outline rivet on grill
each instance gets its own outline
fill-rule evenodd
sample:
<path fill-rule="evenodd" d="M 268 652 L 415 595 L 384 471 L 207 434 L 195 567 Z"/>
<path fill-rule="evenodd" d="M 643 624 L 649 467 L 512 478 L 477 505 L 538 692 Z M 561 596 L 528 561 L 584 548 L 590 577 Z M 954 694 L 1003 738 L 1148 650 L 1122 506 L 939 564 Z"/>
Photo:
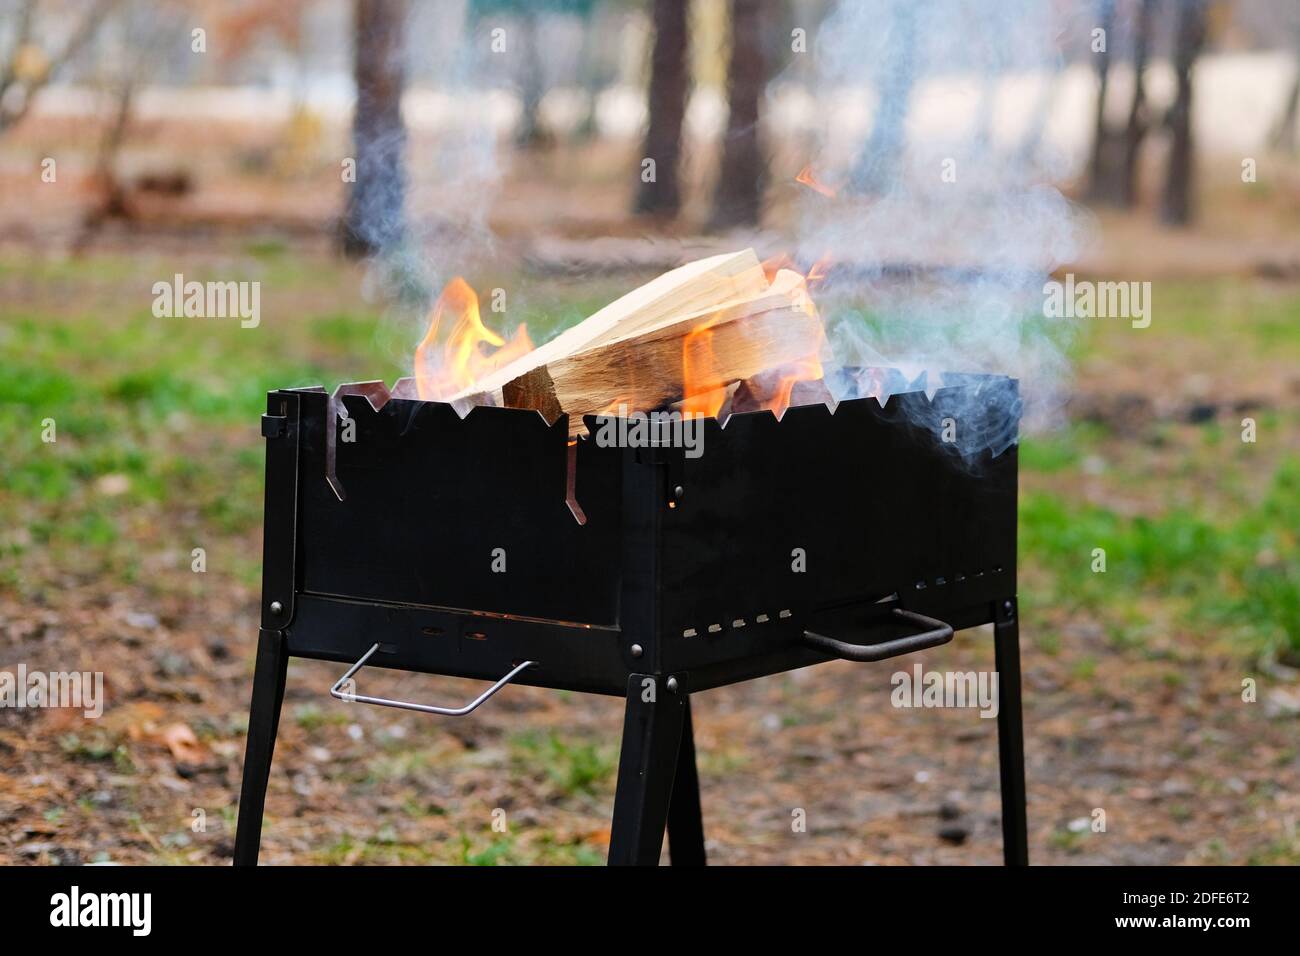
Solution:
<path fill-rule="evenodd" d="M 631 655 L 635 658 L 640 658 L 643 653 L 643 647 L 639 644 L 632 644 L 630 650 Z"/>
<path fill-rule="evenodd" d="M 673 490 L 674 497 L 679 499 L 683 497 L 684 493 L 684 488 L 680 485 L 676 485 Z"/>
<path fill-rule="evenodd" d="M 283 606 L 281 602 L 277 601 L 272 601 L 269 607 L 271 614 L 278 616 L 283 613 Z"/>
<path fill-rule="evenodd" d="M 675 677 L 669 677 L 666 682 L 666 686 L 669 691 L 673 693 L 677 692 L 679 684 Z"/>

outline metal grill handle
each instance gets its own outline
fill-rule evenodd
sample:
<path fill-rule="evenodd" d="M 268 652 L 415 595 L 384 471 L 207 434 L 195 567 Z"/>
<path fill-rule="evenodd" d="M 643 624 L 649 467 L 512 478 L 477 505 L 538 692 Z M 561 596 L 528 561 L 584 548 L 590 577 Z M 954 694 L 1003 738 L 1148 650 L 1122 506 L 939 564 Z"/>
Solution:
<path fill-rule="evenodd" d="M 534 661 L 525 661 L 516 666 L 474 700 L 462 707 L 452 708 L 401 701 L 342 692 L 341 687 L 355 675 L 378 650 L 381 645 L 376 642 L 330 689 L 330 695 L 338 699 L 350 702 L 359 702 L 420 712 L 456 717 L 468 715 L 493 696 L 522 671 L 534 665 Z"/>
<path fill-rule="evenodd" d="M 821 652 L 854 662 L 873 662 L 944 644 L 952 640 L 954 632 L 951 625 L 918 613 L 894 607 L 891 614 L 896 618 L 928 629 L 922 632 L 875 644 L 861 644 L 846 642 L 805 630 L 803 637 L 805 644 Z"/>

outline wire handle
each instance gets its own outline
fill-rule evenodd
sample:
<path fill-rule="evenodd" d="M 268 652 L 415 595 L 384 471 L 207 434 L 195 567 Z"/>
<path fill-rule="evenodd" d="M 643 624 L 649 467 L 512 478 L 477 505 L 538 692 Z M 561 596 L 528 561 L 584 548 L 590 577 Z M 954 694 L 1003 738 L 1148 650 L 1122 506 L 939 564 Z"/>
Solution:
<path fill-rule="evenodd" d="M 338 699 L 350 702 L 359 702 L 420 712 L 456 717 L 468 715 L 493 696 L 522 671 L 534 665 L 534 661 L 525 661 L 516 666 L 504 676 L 470 703 L 458 708 L 453 708 L 407 702 L 343 692 L 340 688 L 354 676 L 379 649 L 381 644 L 375 643 L 330 689 L 330 695 Z"/>
<path fill-rule="evenodd" d="M 923 632 L 891 640 L 872 644 L 863 644 L 843 641 L 806 630 L 803 636 L 804 644 L 824 653 L 854 662 L 873 662 L 944 644 L 952 640 L 954 631 L 951 625 L 918 613 L 894 607 L 891 614 L 896 619 L 929 629 Z"/>

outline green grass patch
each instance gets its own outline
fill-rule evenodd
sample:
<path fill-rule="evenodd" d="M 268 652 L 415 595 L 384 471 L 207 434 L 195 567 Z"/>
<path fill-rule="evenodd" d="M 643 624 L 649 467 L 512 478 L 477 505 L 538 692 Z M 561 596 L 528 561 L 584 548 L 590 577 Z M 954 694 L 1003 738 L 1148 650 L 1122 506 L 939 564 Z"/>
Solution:
<path fill-rule="evenodd" d="M 510 740 L 512 751 L 523 762 L 542 766 L 551 782 L 565 794 L 588 793 L 599 792 L 603 784 L 611 778 L 616 768 L 616 755 L 612 748 L 583 741 L 571 741 L 553 732 L 545 733 L 530 732 L 518 735 Z"/>
<path fill-rule="evenodd" d="M 1045 593 L 1032 595 L 1031 601 L 1084 608 L 1121 632 L 1143 617 L 1139 609 L 1152 600 L 1174 605 L 1187 626 L 1210 628 L 1244 644 L 1253 654 L 1273 649 L 1289 656 L 1300 655 L 1300 457 L 1284 460 L 1263 499 L 1230 519 L 1213 521 L 1178 508 L 1154 517 L 1125 517 L 1107 509 L 1043 491 L 1023 496 L 1020 509 L 1020 549 L 1024 560 L 1046 565 L 1053 575 Z M 1096 549 L 1104 550 L 1105 572 L 1093 570 L 1101 558 Z"/>

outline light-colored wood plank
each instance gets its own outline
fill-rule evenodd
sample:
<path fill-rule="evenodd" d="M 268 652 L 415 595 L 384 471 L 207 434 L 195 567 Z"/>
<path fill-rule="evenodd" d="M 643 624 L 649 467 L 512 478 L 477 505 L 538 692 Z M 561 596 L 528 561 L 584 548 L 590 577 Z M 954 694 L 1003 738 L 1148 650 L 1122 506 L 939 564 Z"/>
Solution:
<path fill-rule="evenodd" d="M 821 323 L 815 316 L 789 305 L 711 326 L 703 337 L 692 337 L 688 332 L 633 338 L 574 356 L 547 369 L 551 387 L 545 396 L 569 414 L 570 435 L 584 431 L 582 416 L 617 410 L 622 403 L 630 410 L 646 411 L 667 406 L 686 396 L 688 384 L 695 389 L 711 390 L 751 377 L 766 369 L 816 356 L 822 341 Z M 686 383 L 686 350 L 697 349 L 692 361 L 699 380 Z"/>
<path fill-rule="evenodd" d="M 504 387 L 517 378 L 559 359 L 596 346 L 604 340 L 617 338 L 680 316 L 714 308 L 723 303 L 760 296 L 769 286 L 757 256 L 751 248 L 739 252 L 710 257 L 689 263 L 662 275 L 627 294 L 538 348 L 503 366 L 453 397 L 457 399 L 484 395 L 499 398 Z"/>

